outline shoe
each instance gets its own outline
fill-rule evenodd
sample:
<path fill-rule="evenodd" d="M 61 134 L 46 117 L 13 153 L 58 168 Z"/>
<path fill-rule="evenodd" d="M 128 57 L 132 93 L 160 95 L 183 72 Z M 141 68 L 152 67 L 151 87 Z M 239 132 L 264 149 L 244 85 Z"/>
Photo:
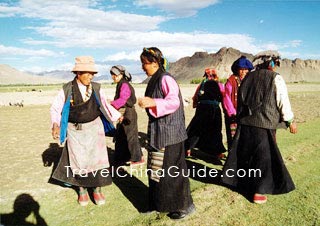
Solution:
<path fill-rule="evenodd" d="M 195 212 L 196 208 L 195 210 L 195 207 L 193 203 L 187 210 L 178 211 L 174 212 L 170 212 L 168 215 L 171 219 L 175 220 L 179 220 L 185 218 L 186 216 L 191 214 Z"/>
<path fill-rule="evenodd" d="M 253 202 L 257 204 L 263 204 L 267 202 L 267 196 L 256 193 L 255 193 L 253 197 Z"/>
<path fill-rule="evenodd" d="M 105 198 L 102 192 L 101 191 L 97 192 L 99 191 L 94 191 L 93 193 L 93 197 L 96 205 L 104 205 L 105 203 Z"/>
<path fill-rule="evenodd" d="M 185 212 L 181 211 L 176 211 L 178 212 L 172 212 L 167 215 L 172 219 L 175 220 L 184 219 L 182 218 L 186 217 L 187 214 Z"/>
<path fill-rule="evenodd" d="M 86 206 L 88 205 L 89 197 L 86 189 L 82 191 L 79 191 L 78 203 L 82 206 Z"/>

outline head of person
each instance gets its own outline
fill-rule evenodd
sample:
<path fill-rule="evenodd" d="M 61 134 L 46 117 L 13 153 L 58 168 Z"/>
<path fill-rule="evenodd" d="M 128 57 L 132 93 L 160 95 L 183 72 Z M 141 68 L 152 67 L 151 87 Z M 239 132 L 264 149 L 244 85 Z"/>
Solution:
<path fill-rule="evenodd" d="M 79 56 L 75 58 L 75 65 L 72 71 L 76 76 L 77 80 L 84 85 L 88 86 L 91 82 L 94 76 L 98 71 L 97 71 L 93 57 L 89 56 Z"/>
<path fill-rule="evenodd" d="M 268 51 L 263 51 L 257 54 L 256 55 L 253 61 L 254 65 L 257 70 L 261 69 L 265 69 L 273 71 L 277 68 L 275 67 L 280 67 L 280 63 L 281 59 L 280 54 L 276 51 L 270 50 L 266 50 Z"/>
<path fill-rule="evenodd" d="M 251 62 L 244 56 L 242 56 L 239 58 L 232 64 L 231 69 L 234 75 L 239 76 L 241 79 L 245 77 L 246 74 L 254 68 Z"/>
<path fill-rule="evenodd" d="M 202 76 L 209 80 L 213 80 L 218 81 L 219 79 L 219 78 L 215 69 L 211 68 L 206 68 L 205 71 L 204 75 Z"/>
<path fill-rule="evenodd" d="M 164 71 L 166 71 L 168 66 L 168 62 L 167 61 L 164 57 L 161 51 L 156 47 L 151 47 L 147 48 L 145 47 L 142 52 L 140 56 L 141 64 L 142 62 L 142 68 L 148 76 L 151 76 L 160 69 Z"/>
<path fill-rule="evenodd" d="M 120 65 L 114 65 L 116 66 L 112 66 L 110 70 L 110 73 L 114 82 L 117 83 L 121 81 L 121 79 L 124 79 L 130 82 L 132 80 L 132 76 L 131 75 L 124 66 Z"/>

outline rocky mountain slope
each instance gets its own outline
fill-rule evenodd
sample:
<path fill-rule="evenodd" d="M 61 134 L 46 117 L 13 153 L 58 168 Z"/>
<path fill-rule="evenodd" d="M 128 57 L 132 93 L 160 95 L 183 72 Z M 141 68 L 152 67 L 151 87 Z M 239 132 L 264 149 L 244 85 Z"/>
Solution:
<path fill-rule="evenodd" d="M 231 48 L 224 48 L 226 47 L 220 49 L 217 53 L 197 52 L 191 57 L 184 57 L 173 63 L 170 63 L 169 68 L 169 72 L 172 73 L 179 82 L 184 83 L 189 83 L 193 79 L 202 77 L 204 73 L 204 69 L 207 67 L 212 67 L 216 69 L 220 78 L 226 78 L 232 74 L 231 69 L 232 63 L 242 55 L 245 55 L 248 59 L 252 61 L 254 57 L 254 55 L 242 52 L 238 50 Z M 285 59 L 281 59 L 281 67 L 277 70 L 284 78 L 288 82 L 299 82 L 303 81 L 312 82 L 320 82 L 320 60 L 305 60 L 297 59 L 293 60 Z"/>

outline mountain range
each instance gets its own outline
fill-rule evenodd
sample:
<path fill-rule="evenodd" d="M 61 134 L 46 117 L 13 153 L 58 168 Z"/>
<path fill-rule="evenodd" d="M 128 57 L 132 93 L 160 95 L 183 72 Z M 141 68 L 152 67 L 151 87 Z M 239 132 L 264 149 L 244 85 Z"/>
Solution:
<path fill-rule="evenodd" d="M 251 54 L 242 52 L 236 49 L 223 47 L 217 53 L 197 52 L 191 57 L 183 57 L 175 62 L 169 63 L 169 71 L 176 79 L 180 83 L 190 83 L 191 80 L 196 79 L 201 79 L 204 73 L 205 68 L 210 67 L 215 68 L 220 79 L 226 78 L 232 74 L 231 70 L 231 66 L 234 61 L 244 54 L 251 62 L 255 56 Z M 74 74 L 68 71 L 58 71 L 60 70 L 38 73 L 37 75 L 19 71 L 20 70 L 15 69 L 8 65 L 0 64 L 0 85 L 17 84 L 50 84 L 63 83 L 72 80 L 74 76 Z M 283 76 L 286 82 L 300 82 L 304 81 L 309 82 L 320 82 L 320 60 L 302 60 L 297 58 L 293 60 L 287 59 L 282 59 L 280 68 L 276 71 Z M 136 82 L 141 82 L 141 78 L 145 78 L 145 75 L 136 75 L 140 78 Z M 98 82 L 110 82 L 112 81 L 100 80 L 98 78 Z"/>
<path fill-rule="evenodd" d="M 251 62 L 254 58 L 254 55 L 247 53 L 241 52 L 237 49 L 222 47 L 218 52 L 210 54 L 206 52 L 196 52 L 193 56 L 189 57 L 184 57 L 173 63 L 169 64 L 169 71 L 179 82 L 184 83 L 189 83 L 192 79 L 199 78 L 203 77 L 205 68 L 210 67 L 216 69 L 219 78 L 227 78 L 232 74 L 231 70 L 231 66 L 234 61 L 243 55 L 247 57 Z M 287 59 L 282 59 L 279 69 L 278 67 L 276 71 L 282 75 L 286 82 L 300 82 L 304 81 L 309 82 L 320 82 L 320 60 L 305 60 L 297 59 L 293 60 Z"/>

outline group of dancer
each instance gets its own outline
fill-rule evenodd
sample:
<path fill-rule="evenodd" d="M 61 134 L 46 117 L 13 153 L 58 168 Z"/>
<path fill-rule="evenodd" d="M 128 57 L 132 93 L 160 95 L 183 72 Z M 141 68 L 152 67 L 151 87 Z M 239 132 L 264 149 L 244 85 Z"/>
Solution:
<path fill-rule="evenodd" d="M 228 156 L 222 170 L 222 182 L 228 185 L 237 187 L 240 191 L 252 194 L 252 202 L 260 204 L 267 202 L 267 194 L 279 194 L 288 193 L 296 188 L 285 166 L 276 142 L 276 128 L 289 128 L 290 133 L 297 134 L 297 128 L 288 95 L 287 87 L 283 78 L 275 69 L 280 66 L 280 54 L 275 51 L 264 51 L 257 54 L 252 63 L 243 55 L 232 64 L 231 69 L 233 73 L 227 80 L 225 84 L 220 83 L 217 73 L 213 68 L 205 68 L 205 78 L 198 87 L 193 97 L 193 105 L 196 109 L 195 115 L 187 128 L 188 139 L 186 141 L 186 157 L 192 157 L 194 148 L 209 153 L 213 158 L 220 159 L 227 157 L 224 152 L 228 151 Z M 220 105 L 222 105 L 225 118 L 225 123 L 227 142 L 227 150 L 223 147 L 222 136 L 222 119 Z M 250 176 L 249 170 L 256 170 L 260 172 L 259 176 Z M 237 176 L 236 173 L 240 169 L 246 176 Z M 233 172 L 232 176 L 228 172 Z"/>
<path fill-rule="evenodd" d="M 77 56 L 73 71 L 75 79 L 65 84 L 55 99 L 50 109 L 53 139 L 59 139 L 64 146 L 60 160 L 52 175 L 54 179 L 78 188 L 78 201 L 81 206 L 86 206 L 89 201 L 88 192 L 93 192 L 94 202 L 98 205 L 105 204 L 105 197 L 100 187 L 112 184 L 111 174 L 107 173 L 110 166 L 105 136 L 113 136 L 115 143 L 115 166 L 128 162 L 131 166 L 145 163 L 138 137 L 137 114 L 135 110 L 135 103 L 145 109 L 148 116 L 147 138 L 148 142 L 148 156 L 147 163 L 149 183 L 149 212 L 167 212 L 170 219 L 182 219 L 196 210 L 191 196 L 189 178 L 183 175 L 182 171 L 187 171 L 185 153 L 192 155 L 190 151 L 196 147 L 203 149 L 210 147 L 213 154 L 218 155 L 226 151 L 222 143 L 220 102 L 225 103 L 225 93 L 232 93 L 229 105 L 225 110 L 225 116 L 231 130 L 228 142 L 228 157 L 224 166 L 223 175 L 230 169 L 239 169 L 262 168 L 262 177 L 250 180 L 250 184 L 235 177 L 223 180 L 224 183 L 241 188 L 243 184 L 250 186 L 254 195 L 254 202 L 259 199 L 260 204 L 266 200 L 264 194 L 280 194 L 294 190 L 294 185 L 284 165 L 275 140 L 275 132 L 279 123 L 284 122 L 293 134 L 297 131 L 290 105 L 285 84 L 280 75 L 262 67 L 267 61 L 267 56 L 260 57 L 263 61 L 256 70 L 246 75 L 244 79 L 240 78 L 241 70 L 253 70 L 247 67 L 248 59 L 240 58 L 233 67 L 235 74 L 229 78 L 225 86 L 218 82 L 216 70 L 212 69 L 205 70 L 205 80 L 198 88 L 194 100 L 197 110 L 194 118 L 186 130 L 183 101 L 180 89 L 175 79 L 167 70 L 168 61 L 157 47 L 144 48 L 140 56 L 142 68 L 150 79 L 146 88 L 145 95 L 137 100 L 134 89 L 131 84 L 131 74 L 121 65 L 113 66 L 110 70 L 113 80 L 117 85 L 114 100 L 108 101 L 99 83 L 91 81 L 97 72 L 93 58 L 89 56 Z M 175 177 L 153 173 L 160 169 L 164 172 L 170 170 Z M 275 66 L 279 62 L 272 55 L 268 62 Z M 197 128 L 203 127 L 215 132 L 205 134 Z M 112 123 L 117 121 L 116 128 Z M 233 88 L 238 89 L 235 94 Z"/>

